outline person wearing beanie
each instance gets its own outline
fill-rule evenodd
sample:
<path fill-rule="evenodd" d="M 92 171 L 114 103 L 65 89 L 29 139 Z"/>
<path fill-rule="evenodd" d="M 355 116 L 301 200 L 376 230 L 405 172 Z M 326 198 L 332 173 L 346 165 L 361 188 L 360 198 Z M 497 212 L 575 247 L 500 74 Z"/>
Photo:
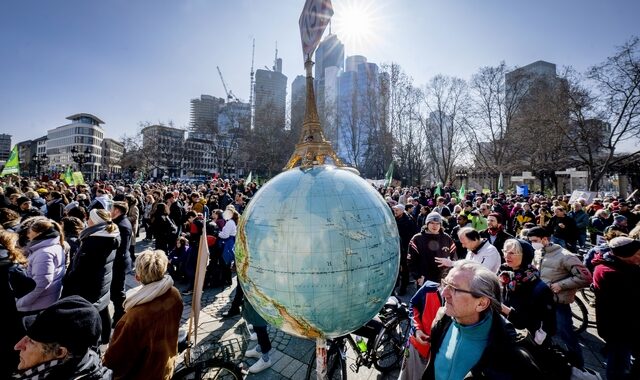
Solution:
<path fill-rule="evenodd" d="M 616 214 L 615 214 L 613 218 L 613 224 L 607 227 L 604 232 L 605 236 L 609 231 L 614 230 L 619 231 L 623 233 L 628 234 L 629 232 L 628 224 L 628 220 L 624 215 Z"/>
<path fill-rule="evenodd" d="M 445 233 L 442 227 L 443 219 L 441 215 L 435 211 L 428 214 L 425 220 L 425 224 L 419 233 L 414 235 L 411 239 L 408 246 L 408 264 L 410 273 L 416 281 L 416 287 L 421 287 L 423 283 L 429 280 L 437 283 L 446 275 L 446 271 L 437 265 L 436 258 L 445 258 L 451 260 L 457 260 L 456 247 L 455 243 L 451 237 Z"/>
<path fill-rule="evenodd" d="M 25 220 L 30 217 L 39 216 L 43 216 L 42 212 L 36 208 L 32 206 L 32 199 L 24 195 L 17 198 L 16 204 L 18 208 L 18 212 L 21 218 L 21 222 Z"/>
<path fill-rule="evenodd" d="M 27 334 L 15 345 L 15 349 L 20 352 L 20 362 L 12 379 L 81 379 L 95 380 L 112 378 L 112 372 L 101 364 L 99 356 L 93 349 L 97 344 L 101 331 L 100 318 L 96 309 L 92 304 L 79 296 L 71 296 L 60 299 L 38 314 L 23 318 Z"/>
<path fill-rule="evenodd" d="M 397 291 L 398 295 L 402 295 L 406 294 L 407 289 L 409 282 L 409 270 L 408 266 L 407 255 L 409 244 L 416 231 L 416 227 L 414 222 L 411 218 L 405 211 L 405 206 L 400 203 L 392 207 L 392 208 L 400 238 L 400 271 L 398 275 L 399 287 Z"/>
<path fill-rule="evenodd" d="M 640 249 L 640 241 L 624 236 L 620 236 L 609 241 L 610 252 L 596 255 L 592 261 L 594 266 L 593 283 L 595 298 L 596 319 L 598 335 L 606 342 L 608 354 L 606 374 L 608 379 L 623 379 L 630 378 L 631 368 L 631 352 L 637 352 L 640 339 L 640 324 L 633 322 L 629 322 L 620 312 L 622 308 L 640 304 Z"/>
<path fill-rule="evenodd" d="M 547 284 L 554 294 L 556 303 L 556 315 L 557 333 L 556 337 L 566 344 L 568 353 L 576 367 L 584 366 L 584 360 L 581 347 L 573 327 L 573 321 L 571 305 L 574 301 L 576 292 L 580 289 L 589 286 L 592 280 L 592 275 L 582 261 L 575 255 L 558 244 L 553 243 L 551 234 L 547 229 L 540 227 L 533 227 L 528 232 L 527 237 L 536 251 L 534 263 L 540 272 L 541 279 Z"/>

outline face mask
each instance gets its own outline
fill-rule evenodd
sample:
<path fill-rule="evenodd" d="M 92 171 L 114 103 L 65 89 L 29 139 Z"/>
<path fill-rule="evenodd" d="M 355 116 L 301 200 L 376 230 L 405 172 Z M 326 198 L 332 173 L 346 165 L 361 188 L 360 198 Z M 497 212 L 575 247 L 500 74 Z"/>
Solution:
<path fill-rule="evenodd" d="M 537 242 L 533 243 L 533 241 L 531 244 L 534 249 L 536 250 L 540 250 L 544 247 L 542 243 Z"/>

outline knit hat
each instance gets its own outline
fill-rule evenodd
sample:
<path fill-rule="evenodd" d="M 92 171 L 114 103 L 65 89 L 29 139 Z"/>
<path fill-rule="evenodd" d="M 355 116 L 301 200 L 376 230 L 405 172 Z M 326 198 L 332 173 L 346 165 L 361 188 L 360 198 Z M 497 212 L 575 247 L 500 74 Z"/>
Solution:
<path fill-rule="evenodd" d="M 613 238 L 608 244 L 611 249 L 612 253 L 617 257 L 626 258 L 633 256 L 640 248 L 640 240 L 637 240 L 623 236 Z"/>
<path fill-rule="evenodd" d="M 89 214 L 89 219 L 95 224 L 99 224 L 107 222 L 98 214 L 97 209 L 92 209 Z"/>
<path fill-rule="evenodd" d="M 23 318 L 27 337 L 42 343 L 57 343 L 76 354 L 82 354 L 91 347 L 96 345 L 101 334 L 101 320 L 97 310 L 90 302 L 79 296 L 73 295 L 59 300 L 38 314 Z"/>
<path fill-rule="evenodd" d="M 619 215 L 614 216 L 614 222 L 619 224 L 627 220 L 627 218 L 623 215 L 617 214 Z"/>
<path fill-rule="evenodd" d="M 19 206 L 26 202 L 30 202 L 32 200 L 29 197 L 25 196 L 20 196 L 17 200 L 17 205 Z"/>
<path fill-rule="evenodd" d="M 434 212 L 429 213 L 426 218 L 425 220 L 425 224 L 427 224 L 431 222 L 440 223 L 441 225 L 442 221 L 442 217 L 438 212 L 432 211 Z"/>

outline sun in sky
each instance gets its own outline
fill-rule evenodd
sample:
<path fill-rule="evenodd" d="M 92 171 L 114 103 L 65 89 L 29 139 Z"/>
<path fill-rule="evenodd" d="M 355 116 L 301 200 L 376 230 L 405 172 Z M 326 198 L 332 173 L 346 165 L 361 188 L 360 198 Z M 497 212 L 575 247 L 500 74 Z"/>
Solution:
<path fill-rule="evenodd" d="M 350 52 L 357 54 L 362 54 L 362 51 L 374 45 L 379 34 L 376 33 L 377 27 L 381 25 L 380 9 L 376 6 L 376 2 L 372 0 L 338 0 L 333 2 L 334 10 L 334 14 L 332 18 L 332 33 L 336 34 Z"/>

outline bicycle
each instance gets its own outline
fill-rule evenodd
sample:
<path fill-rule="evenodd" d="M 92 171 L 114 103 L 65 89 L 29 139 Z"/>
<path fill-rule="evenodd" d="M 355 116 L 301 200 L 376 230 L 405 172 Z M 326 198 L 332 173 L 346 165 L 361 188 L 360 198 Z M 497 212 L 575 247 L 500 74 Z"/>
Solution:
<path fill-rule="evenodd" d="M 372 365 L 379 371 L 383 373 L 390 371 L 400 363 L 404 350 L 404 345 L 410 326 L 408 305 L 400 302 L 396 297 L 390 297 L 378 315 L 364 326 L 350 334 L 327 340 L 327 379 L 346 379 L 347 373 L 346 353 L 349 346 L 356 355 L 356 361 L 349 366 L 350 371 L 357 373 L 363 365 L 370 369 Z M 306 379 L 315 379 L 317 371 L 316 366 L 316 354 L 314 349 L 306 374 Z M 361 337 L 367 341 L 359 344 L 351 334 Z M 366 349 L 363 349 L 362 345 L 366 343 Z"/>
<path fill-rule="evenodd" d="M 235 354 L 243 351 L 242 345 L 238 339 L 234 338 L 224 341 L 201 343 L 197 347 L 192 347 L 192 343 L 187 341 L 185 331 L 181 330 L 179 337 L 178 353 L 184 353 L 184 361 L 175 369 L 172 380 L 192 380 L 203 379 L 238 380 L 243 379 L 241 368 L 234 362 Z M 186 351 L 188 347 L 190 351 Z"/>

